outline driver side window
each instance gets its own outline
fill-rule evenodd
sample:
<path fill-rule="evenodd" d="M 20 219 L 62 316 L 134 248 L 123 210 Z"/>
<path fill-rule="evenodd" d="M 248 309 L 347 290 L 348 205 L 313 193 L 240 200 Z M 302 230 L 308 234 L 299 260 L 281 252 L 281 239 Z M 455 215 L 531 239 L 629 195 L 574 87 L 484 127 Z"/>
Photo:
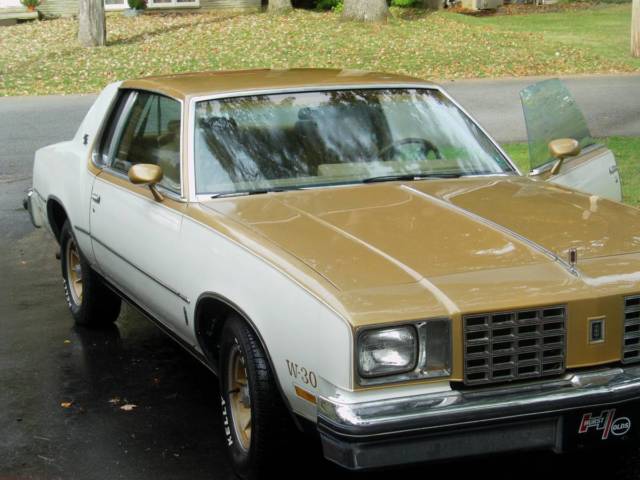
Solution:
<path fill-rule="evenodd" d="M 163 178 L 160 185 L 176 193 L 180 193 L 180 161 L 181 109 L 180 103 L 175 100 L 156 94 L 145 92 L 138 92 L 132 103 L 113 150 L 113 156 L 110 167 L 127 174 L 130 167 L 137 163 L 155 164 L 161 167 L 163 171 Z"/>

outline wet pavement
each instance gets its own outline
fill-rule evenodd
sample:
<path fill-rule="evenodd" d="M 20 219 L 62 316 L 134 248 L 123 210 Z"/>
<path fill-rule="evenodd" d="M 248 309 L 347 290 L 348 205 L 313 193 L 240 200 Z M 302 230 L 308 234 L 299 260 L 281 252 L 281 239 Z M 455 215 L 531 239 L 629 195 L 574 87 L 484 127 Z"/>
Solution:
<path fill-rule="evenodd" d="M 31 119 L 16 111 L 0 111 L 0 480 L 15 479 L 136 479 L 233 479 L 224 451 L 216 380 L 208 371 L 132 309 L 125 306 L 119 320 L 111 329 L 96 330 L 74 327 L 64 300 L 55 242 L 42 230 L 33 230 L 21 205 L 23 191 L 29 186 L 33 152 L 38 146 L 69 137 L 74 133 L 55 126 L 58 113 L 52 108 Z M 419 467 L 408 470 L 354 475 L 334 468 L 319 457 L 313 441 L 308 439 L 308 455 L 296 459 L 283 451 L 282 477 L 290 477 L 296 472 L 338 478 L 385 478 L 389 476 L 440 477 L 453 474 L 495 479 L 561 477 L 575 474 L 587 464 L 545 454 L 513 455 Z M 126 405 L 137 406 L 129 411 L 120 408 Z"/>

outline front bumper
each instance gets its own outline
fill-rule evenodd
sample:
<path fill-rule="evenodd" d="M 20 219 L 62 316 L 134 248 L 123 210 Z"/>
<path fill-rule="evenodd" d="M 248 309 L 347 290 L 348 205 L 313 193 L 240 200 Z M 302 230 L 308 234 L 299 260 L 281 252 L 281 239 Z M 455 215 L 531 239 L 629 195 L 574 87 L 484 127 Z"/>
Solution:
<path fill-rule="evenodd" d="M 318 425 L 325 455 L 328 459 L 349 469 L 363 469 L 472 456 L 526 449 L 545 449 L 563 452 L 566 434 L 563 430 L 563 416 L 590 408 L 625 406 L 640 401 L 640 367 L 602 369 L 566 375 L 560 379 L 500 387 L 460 391 L 456 390 L 401 398 L 360 403 L 344 403 L 335 398 L 320 398 L 318 405 Z"/>

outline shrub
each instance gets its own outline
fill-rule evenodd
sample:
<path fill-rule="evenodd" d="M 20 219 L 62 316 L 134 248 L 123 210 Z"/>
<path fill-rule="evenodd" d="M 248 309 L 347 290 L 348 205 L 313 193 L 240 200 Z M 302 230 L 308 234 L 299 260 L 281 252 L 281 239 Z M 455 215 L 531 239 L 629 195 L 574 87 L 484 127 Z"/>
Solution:
<path fill-rule="evenodd" d="M 342 7 L 343 1 L 344 0 L 319 0 L 316 4 L 316 9 L 325 11 L 330 10 L 335 11 L 338 6 Z"/>
<path fill-rule="evenodd" d="M 147 0 L 128 0 L 128 4 L 131 9 L 138 10 L 143 10 L 147 8 Z"/>
<path fill-rule="evenodd" d="M 411 7 L 417 4 L 419 0 L 391 0 L 391 6 L 402 7 L 406 8 Z"/>
<path fill-rule="evenodd" d="M 20 3 L 24 6 L 28 8 L 33 9 L 39 6 L 40 6 L 41 2 L 40 0 L 20 0 Z"/>

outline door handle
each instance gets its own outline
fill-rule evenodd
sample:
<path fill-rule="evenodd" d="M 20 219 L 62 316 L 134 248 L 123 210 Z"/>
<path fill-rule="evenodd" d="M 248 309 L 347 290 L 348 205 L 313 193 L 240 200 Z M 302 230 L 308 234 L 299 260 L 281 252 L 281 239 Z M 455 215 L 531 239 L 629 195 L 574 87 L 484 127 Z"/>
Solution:
<path fill-rule="evenodd" d="M 99 204 L 101 199 L 100 195 L 95 193 L 92 193 L 91 197 L 94 202 Z"/>

